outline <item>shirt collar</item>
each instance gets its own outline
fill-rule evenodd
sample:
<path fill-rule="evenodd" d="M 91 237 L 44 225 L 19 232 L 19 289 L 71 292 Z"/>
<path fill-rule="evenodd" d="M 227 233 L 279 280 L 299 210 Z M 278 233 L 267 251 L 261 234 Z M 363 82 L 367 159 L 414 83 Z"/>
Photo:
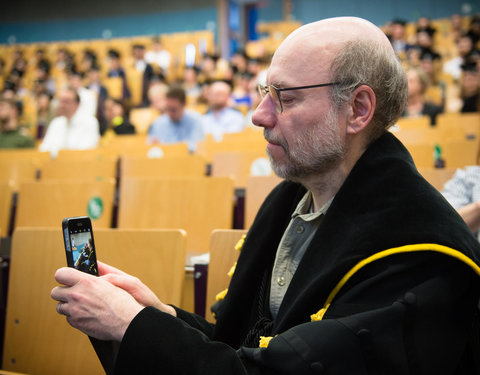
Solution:
<path fill-rule="evenodd" d="M 305 221 L 311 221 L 323 215 L 325 215 L 331 204 L 335 196 L 325 203 L 318 211 L 314 212 L 310 212 L 310 207 L 312 207 L 313 201 L 313 197 L 311 192 L 308 190 L 298 204 L 296 208 L 291 217 L 294 218 L 299 217 Z"/>

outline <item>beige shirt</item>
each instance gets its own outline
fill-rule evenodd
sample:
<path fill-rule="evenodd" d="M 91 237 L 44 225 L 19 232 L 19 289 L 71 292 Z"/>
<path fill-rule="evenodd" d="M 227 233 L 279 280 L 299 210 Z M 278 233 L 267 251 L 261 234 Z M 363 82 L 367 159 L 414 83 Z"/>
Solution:
<path fill-rule="evenodd" d="M 300 262 L 333 200 L 333 197 L 317 211 L 312 213 L 313 203 L 312 195 L 309 190 L 298 204 L 292 216 L 289 224 L 279 244 L 273 269 L 271 279 L 270 298 L 269 303 L 272 316 L 275 319 L 285 294 L 296 270 Z"/>

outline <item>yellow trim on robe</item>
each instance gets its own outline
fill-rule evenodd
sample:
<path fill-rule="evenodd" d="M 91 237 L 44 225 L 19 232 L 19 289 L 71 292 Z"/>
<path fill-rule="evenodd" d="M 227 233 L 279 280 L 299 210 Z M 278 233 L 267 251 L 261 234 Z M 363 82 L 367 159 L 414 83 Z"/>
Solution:
<path fill-rule="evenodd" d="M 341 289 L 355 273 L 365 266 L 377 260 L 396 254 L 423 251 L 432 251 L 441 253 L 455 258 L 470 266 L 480 277 L 480 267 L 464 254 L 457 250 L 442 245 L 434 244 L 414 244 L 412 245 L 407 245 L 386 250 L 376 253 L 358 263 L 346 274 L 344 276 L 331 292 L 328 297 L 322 309 L 321 309 L 315 314 L 311 315 L 311 320 L 316 321 L 321 320 L 335 297 Z"/>
<path fill-rule="evenodd" d="M 311 321 L 318 321 L 322 320 L 326 312 L 334 299 L 344 285 L 352 278 L 354 274 L 367 265 L 377 260 L 379 260 L 389 256 L 398 254 L 425 251 L 431 251 L 441 253 L 457 259 L 469 266 L 476 274 L 480 276 L 480 267 L 471 259 L 459 251 L 443 245 L 426 243 L 424 244 L 414 244 L 393 248 L 378 252 L 363 260 L 357 263 L 350 271 L 346 273 L 330 293 L 325 302 L 324 306 L 316 313 L 311 315 Z M 261 337 L 259 347 L 267 347 L 272 337 Z"/>

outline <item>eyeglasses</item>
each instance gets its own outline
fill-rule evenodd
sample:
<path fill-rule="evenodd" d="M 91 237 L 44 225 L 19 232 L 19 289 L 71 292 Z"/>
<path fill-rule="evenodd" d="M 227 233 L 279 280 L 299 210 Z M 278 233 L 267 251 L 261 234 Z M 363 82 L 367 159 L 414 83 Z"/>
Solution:
<path fill-rule="evenodd" d="M 283 91 L 287 91 L 305 89 L 315 88 L 328 86 L 332 86 L 338 84 L 338 82 L 327 83 L 314 85 L 301 86 L 295 87 L 282 88 L 278 88 L 273 85 L 269 85 L 265 86 L 260 84 L 257 85 L 259 94 L 262 99 L 269 93 L 270 93 L 275 103 L 277 112 L 282 114 L 283 110 L 283 106 L 280 93 Z"/>

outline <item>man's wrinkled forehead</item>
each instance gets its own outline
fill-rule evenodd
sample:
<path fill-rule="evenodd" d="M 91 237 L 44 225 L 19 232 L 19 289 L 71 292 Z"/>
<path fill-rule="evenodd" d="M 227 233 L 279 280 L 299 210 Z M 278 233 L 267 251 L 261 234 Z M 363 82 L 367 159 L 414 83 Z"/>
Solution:
<path fill-rule="evenodd" d="M 287 86 L 293 84 L 309 84 L 311 80 L 321 81 L 329 78 L 329 71 L 331 63 L 333 59 L 339 51 L 339 45 L 332 43 L 325 37 L 321 42 L 316 34 L 308 33 L 303 33 L 297 37 L 284 41 L 274 54 L 271 64 L 268 70 L 267 81 L 270 84 L 278 85 L 278 87 Z"/>
<path fill-rule="evenodd" d="M 282 43 L 274 54 L 267 81 L 276 80 L 278 75 L 301 73 L 303 75 L 316 74 L 319 79 L 328 79 L 329 69 L 334 58 L 345 44 L 360 39 L 369 41 L 381 48 L 387 48 L 394 53 L 390 43 L 384 33 L 378 27 L 363 19 L 352 17 L 339 17 L 319 21 L 302 26 L 290 34 Z M 277 74 L 277 69 L 283 73 Z"/>

